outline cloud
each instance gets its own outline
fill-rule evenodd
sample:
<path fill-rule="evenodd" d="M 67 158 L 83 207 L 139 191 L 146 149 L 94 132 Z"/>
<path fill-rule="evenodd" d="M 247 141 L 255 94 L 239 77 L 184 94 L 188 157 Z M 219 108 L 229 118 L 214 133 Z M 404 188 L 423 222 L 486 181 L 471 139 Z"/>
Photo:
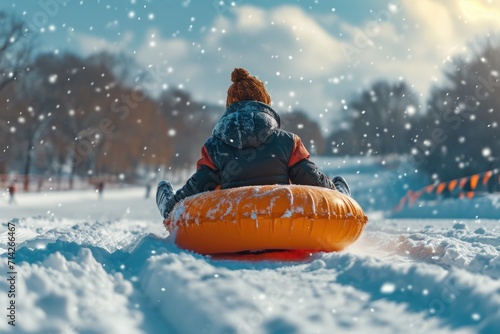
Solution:
<path fill-rule="evenodd" d="M 426 94 L 432 84 L 442 80 L 443 65 L 458 52 L 464 52 L 468 42 L 491 31 L 500 30 L 500 21 L 493 19 L 487 13 L 500 11 L 500 6 L 484 0 L 442 0 L 418 0 L 389 4 L 387 8 L 370 12 L 367 8 L 364 14 L 365 20 L 356 26 L 334 13 L 312 15 L 297 6 L 289 5 L 266 9 L 248 5 L 237 6 L 227 15 L 217 15 L 210 26 L 196 39 L 161 36 L 157 30 L 149 30 L 137 52 L 137 59 L 145 66 L 162 66 L 166 72 L 165 81 L 170 85 L 181 85 L 197 99 L 224 104 L 227 90 L 230 84 L 230 74 L 234 67 L 244 67 L 265 82 L 273 100 L 273 106 L 279 110 L 304 109 L 316 120 L 328 119 L 320 124 L 330 130 L 332 121 L 342 118 L 342 100 L 348 100 L 354 92 L 380 78 L 395 80 L 402 78 L 414 85 L 417 91 Z M 126 35 L 121 41 L 115 44 L 100 40 L 92 40 L 89 36 L 81 37 L 82 46 L 87 49 L 117 49 L 128 47 L 130 35 Z"/>
<path fill-rule="evenodd" d="M 234 10 L 234 16 L 219 16 L 215 19 L 213 25 L 200 41 L 189 44 L 185 41 L 177 46 L 170 44 L 175 39 L 169 38 L 164 40 L 159 36 L 155 47 L 150 47 L 146 40 L 136 56 L 144 64 L 167 61 L 174 69 L 169 79 L 173 82 L 181 84 L 197 98 L 224 103 L 230 82 L 230 73 L 236 67 L 244 67 L 265 82 L 273 100 L 273 106 L 281 110 L 303 109 L 311 112 L 314 118 L 318 119 L 325 110 L 338 102 L 328 90 L 334 90 L 328 82 L 329 77 L 341 76 L 343 57 L 338 46 L 338 40 L 322 27 L 314 18 L 296 6 L 284 6 L 265 11 L 255 6 L 241 6 Z M 172 61 L 171 55 L 183 54 Z"/>
<path fill-rule="evenodd" d="M 371 13 L 371 18 L 356 27 L 344 21 L 341 27 L 346 37 L 341 43 L 341 48 L 347 49 L 346 64 L 350 69 L 356 81 L 366 84 L 378 77 L 396 80 L 402 78 L 414 85 L 416 90 L 425 96 L 432 85 L 441 82 L 443 78 L 443 68 L 458 54 L 466 54 L 470 52 L 468 48 L 471 41 L 483 38 L 489 33 L 500 30 L 500 23 L 496 20 L 483 21 L 479 20 L 471 20 L 471 13 L 464 13 L 464 3 L 488 3 L 488 5 L 481 4 L 483 12 L 500 10 L 500 3 L 493 4 L 487 1 L 421 0 L 417 1 L 402 1 L 397 4 L 389 4 L 387 8 Z"/>
<path fill-rule="evenodd" d="M 500 7 L 498 3 L 491 0 L 459 0 L 458 5 L 464 17 L 468 20 L 473 23 L 478 23 L 483 24 L 486 22 L 483 20 L 487 20 L 489 24 L 500 25 L 500 22 L 498 22 L 498 18 L 500 15 Z"/>
<path fill-rule="evenodd" d="M 96 37 L 92 35 L 82 33 L 76 34 L 76 39 L 81 51 L 84 55 L 88 55 L 94 53 L 104 51 L 112 53 L 120 52 L 128 48 L 134 38 L 134 34 L 130 32 L 125 32 L 120 40 L 113 42 L 108 41 L 104 38 Z"/>
<path fill-rule="evenodd" d="M 267 25 L 265 19 L 266 19 L 265 10 L 255 7 L 244 6 L 239 8 L 239 9 L 236 13 L 237 17 L 236 21 L 238 30 L 244 30 L 250 33 L 254 31 L 261 31 L 265 29 Z"/>
<path fill-rule="evenodd" d="M 215 23 L 214 27 L 216 31 L 223 31 L 223 33 L 214 34 L 208 38 L 210 51 L 222 50 L 223 62 L 246 63 L 255 68 L 259 72 L 275 75 L 277 71 L 285 76 L 309 78 L 313 78 L 332 70 L 339 61 L 340 57 L 335 39 L 328 33 L 312 18 L 297 7 L 285 6 L 269 11 L 265 11 L 252 6 L 241 6 L 236 12 L 235 21 L 220 17 Z"/>

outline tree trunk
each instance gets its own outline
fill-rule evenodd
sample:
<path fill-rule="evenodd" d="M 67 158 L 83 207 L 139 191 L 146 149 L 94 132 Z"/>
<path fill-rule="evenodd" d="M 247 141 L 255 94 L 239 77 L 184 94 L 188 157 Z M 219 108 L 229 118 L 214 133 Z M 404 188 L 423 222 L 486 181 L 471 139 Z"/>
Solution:
<path fill-rule="evenodd" d="M 28 139 L 28 147 L 25 165 L 24 169 L 24 173 L 23 190 L 27 192 L 29 191 L 30 176 L 31 164 L 32 156 L 34 148 L 33 142 L 34 140 L 34 136 L 30 135 Z"/>

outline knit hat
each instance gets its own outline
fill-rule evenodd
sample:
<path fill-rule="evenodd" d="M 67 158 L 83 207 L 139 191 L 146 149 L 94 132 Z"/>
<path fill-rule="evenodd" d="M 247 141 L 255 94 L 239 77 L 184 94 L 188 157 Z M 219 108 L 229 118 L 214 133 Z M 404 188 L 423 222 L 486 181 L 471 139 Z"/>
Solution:
<path fill-rule="evenodd" d="M 242 68 L 235 68 L 231 75 L 231 81 L 234 83 L 229 87 L 227 95 L 226 107 L 235 102 L 247 100 L 252 100 L 259 101 L 266 104 L 270 105 L 271 99 L 268 93 L 265 88 L 264 83 L 253 76 L 246 70 Z"/>

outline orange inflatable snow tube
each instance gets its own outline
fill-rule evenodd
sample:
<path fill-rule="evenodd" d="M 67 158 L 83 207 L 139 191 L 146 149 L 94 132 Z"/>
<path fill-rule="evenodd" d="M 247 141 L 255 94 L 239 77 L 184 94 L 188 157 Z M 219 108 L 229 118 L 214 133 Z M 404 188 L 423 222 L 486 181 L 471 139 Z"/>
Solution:
<path fill-rule="evenodd" d="M 334 190 L 312 186 L 292 185 L 267 185 L 263 186 L 251 186 L 211 191 L 189 197 L 178 203 L 164 224 L 174 238 L 176 244 L 181 248 L 205 255 L 267 250 L 300 250 L 329 252 L 342 250 L 358 239 L 367 221 L 367 217 L 358 203 L 353 199 Z"/>

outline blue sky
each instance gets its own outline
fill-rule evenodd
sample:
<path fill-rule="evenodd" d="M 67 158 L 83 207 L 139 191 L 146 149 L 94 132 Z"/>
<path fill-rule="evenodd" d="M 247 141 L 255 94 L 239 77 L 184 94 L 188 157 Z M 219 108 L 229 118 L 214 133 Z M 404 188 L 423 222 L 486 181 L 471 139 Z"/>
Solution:
<path fill-rule="evenodd" d="M 453 56 L 467 53 L 470 42 L 500 30 L 500 6 L 497 0 L 365 0 L 245 1 L 180 0 L 176 1 L 142 0 L 44 0 L 23 1 L 2 0 L 0 9 L 15 13 L 25 19 L 32 29 L 39 32 L 38 49 L 49 52 L 74 52 L 84 56 L 100 51 L 121 52 L 134 57 L 141 66 L 153 68 L 161 75 L 162 87 L 180 87 L 187 90 L 196 98 L 215 103 L 224 103 L 231 70 L 235 67 L 244 67 L 265 82 L 273 100 L 273 105 L 280 113 L 300 108 L 306 111 L 315 119 L 321 121 L 325 133 L 332 129 L 345 112 L 343 105 L 357 90 L 367 87 L 376 80 L 382 78 L 392 81 L 406 80 L 421 94 L 423 102 L 431 86 L 443 82 L 442 69 Z"/>

